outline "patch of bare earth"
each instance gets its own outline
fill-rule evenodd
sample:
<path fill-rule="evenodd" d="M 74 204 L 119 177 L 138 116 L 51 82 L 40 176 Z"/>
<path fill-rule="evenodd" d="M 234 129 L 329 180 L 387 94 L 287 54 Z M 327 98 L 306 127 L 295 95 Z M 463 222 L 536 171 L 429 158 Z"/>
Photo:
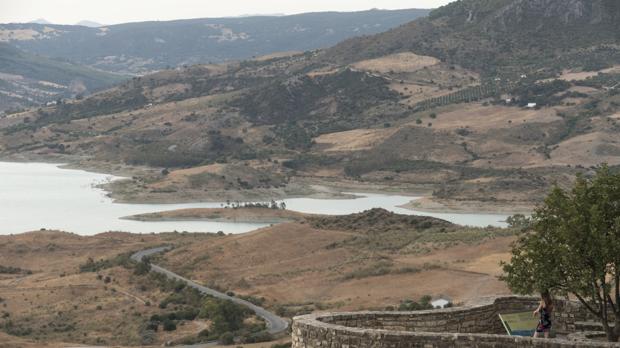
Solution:
<path fill-rule="evenodd" d="M 516 127 L 523 123 L 531 122 L 548 123 L 557 121 L 562 119 L 557 114 L 555 109 L 551 108 L 540 109 L 540 110 L 501 106 L 485 106 L 479 103 L 474 104 L 463 105 L 451 111 L 439 113 L 437 118 L 433 122 L 433 129 L 459 129 L 464 128 L 476 131 L 488 131 L 496 129 Z"/>
<path fill-rule="evenodd" d="M 386 129 L 362 129 L 326 134 L 320 136 L 314 139 L 317 145 L 324 146 L 326 152 L 355 151 L 366 150 L 372 148 L 395 133 L 399 129 L 393 128 Z"/>
<path fill-rule="evenodd" d="M 467 201 L 457 200 L 441 199 L 433 197 L 423 197 L 402 206 L 404 208 L 429 212 L 444 212 L 467 213 L 507 213 L 511 214 L 520 213 L 530 214 L 534 208 L 533 202 L 523 201 L 524 202 L 515 201 L 508 205 L 499 205 L 495 202 Z M 475 184 L 493 183 L 498 178 L 482 178 L 474 180 Z"/>
<path fill-rule="evenodd" d="M 552 152 L 551 156 L 555 163 L 562 165 L 579 165 L 587 167 L 599 165 L 601 163 L 606 163 L 610 165 L 615 165 L 620 164 L 620 143 L 616 135 L 604 132 L 595 132 L 574 137 L 560 143 L 557 149 Z"/>
<path fill-rule="evenodd" d="M 353 64 L 352 67 L 361 70 L 382 73 L 388 73 L 393 72 L 397 73 L 404 72 L 412 72 L 427 67 L 435 65 L 440 63 L 440 61 L 434 57 L 417 55 L 412 53 L 399 53 L 375 59 L 361 61 Z"/>
<path fill-rule="evenodd" d="M 599 70 L 601 71 L 576 71 L 578 72 L 568 70 L 564 70 L 558 79 L 569 81 L 575 81 L 584 80 L 588 78 L 596 76 L 600 73 L 615 73 L 620 72 L 620 65 L 617 65 L 610 68 Z"/>

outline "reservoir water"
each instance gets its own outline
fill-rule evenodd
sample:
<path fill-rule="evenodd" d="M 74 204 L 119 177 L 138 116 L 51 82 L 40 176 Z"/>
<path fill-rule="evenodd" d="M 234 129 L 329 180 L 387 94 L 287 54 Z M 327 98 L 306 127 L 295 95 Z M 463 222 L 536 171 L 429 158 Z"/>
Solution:
<path fill-rule="evenodd" d="M 72 232 L 83 235 L 89 235 L 109 231 L 122 231 L 138 233 L 163 232 L 177 231 L 241 233 L 267 226 L 266 224 L 250 223 L 198 221 L 143 222 L 120 219 L 123 217 L 136 214 L 187 208 L 216 208 L 222 206 L 219 202 L 176 204 L 132 204 L 114 203 L 98 185 L 118 178 L 110 175 L 60 168 L 57 164 L 0 162 L 0 234 L 20 233 L 44 228 Z M 507 215 L 487 214 L 428 213 L 399 208 L 399 206 L 416 199 L 417 197 L 377 194 L 356 193 L 357 199 L 323 199 L 301 198 L 285 199 L 287 209 L 307 213 L 337 215 L 354 213 L 377 207 L 403 214 L 413 214 L 437 217 L 459 224 L 474 226 L 504 226 Z"/>

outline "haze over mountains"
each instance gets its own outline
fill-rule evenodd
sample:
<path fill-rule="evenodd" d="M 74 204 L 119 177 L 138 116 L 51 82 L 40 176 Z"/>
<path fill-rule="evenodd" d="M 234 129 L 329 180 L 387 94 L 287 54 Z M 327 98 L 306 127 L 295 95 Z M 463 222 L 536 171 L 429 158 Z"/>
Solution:
<path fill-rule="evenodd" d="M 75 26 L 80 26 L 93 27 L 95 27 L 93 28 L 105 26 L 103 24 L 92 21 L 87 20 L 83 20 L 76 23 L 75 22 Z M 38 18 L 38 19 L 31 21 L 27 23 L 31 24 L 54 25 L 55 24 L 43 18 Z"/>
<path fill-rule="evenodd" d="M 3 58 L 0 71 L 0 110 L 15 109 L 45 103 L 60 97 L 73 97 L 86 94 L 110 86 L 128 76 L 183 65 L 243 59 L 283 51 L 303 51 L 326 47 L 350 37 L 377 33 L 428 14 L 428 10 L 414 10 L 387 11 L 377 10 L 347 13 L 312 13 L 289 16 L 266 16 L 180 20 L 165 22 L 144 22 L 105 26 L 86 21 L 73 25 L 54 25 L 42 19 L 26 24 L 0 24 L 0 51 Z M 55 69 L 64 77 L 49 72 Z"/>
<path fill-rule="evenodd" d="M 130 23 L 94 28 L 78 26 L 23 24 L 0 24 L 0 36 L 15 46 L 26 51 L 50 57 L 67 59 L 79 64 L 87 65 L 108 71 L 120 73 L 141 73 L 180 65 L 244 59 L 282 51 L 303 51 L 331 46 L 347 38 L 381 32 L 428 14 L 429 10 L 373 10 L 360 12 L 340 13 L 311 13 L 287 16 L 264 16 L 229 18 L 214 18 Z"/>
<path fill-rule="evenodd" d="M 93 28 L 102 27 L 105 25 L 103 24 L 92 21 L 87 20 L 83 20 L 79 22 L 74 25 L 80 26 L 93 27 Z"/>

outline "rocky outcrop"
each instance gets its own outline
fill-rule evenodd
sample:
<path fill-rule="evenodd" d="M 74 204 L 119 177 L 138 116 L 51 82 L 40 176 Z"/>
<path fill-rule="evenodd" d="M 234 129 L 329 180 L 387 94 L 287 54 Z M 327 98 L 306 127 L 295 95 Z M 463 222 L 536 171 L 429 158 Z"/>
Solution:
<path fill-rule="evenodd" d="M 536 23 L 533 28 L 543 29 L 548 25 L 554 25 L 561 24 L 565 26 L 594 25 L 605 25 L 614 23 L 613 19 L 617 18 L 618 14 L 618 6 L 616 2 L 599 0 L 518 0 L 512 2 L 495 13 L 492 17 L 490 21 L 485 27 L 489 30 L 493 29 L 510 30 L 517 26 L 527 23 L 527 24 Z"/>

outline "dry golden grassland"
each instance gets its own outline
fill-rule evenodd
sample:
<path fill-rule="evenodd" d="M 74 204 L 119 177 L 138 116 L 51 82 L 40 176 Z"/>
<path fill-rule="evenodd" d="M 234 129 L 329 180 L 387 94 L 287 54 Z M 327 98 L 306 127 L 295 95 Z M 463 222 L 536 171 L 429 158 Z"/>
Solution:
<path fill-rule="evenodd" d="M 142 342 L 141 329 L 146 319 L 160 311 L 157 304 L 168 295 L 138 279 L 131 269 L 116 265 L 93 272 L 81 272 L 80 268 L 90 257 L 94 260 L 113 260 L 121 254 L 169 243 L 176 244 L 209 237 L 205 235 L 188 236 L 179 234 L 137 235 L 122 233 L 108 233 L 90 237 L 84 237 L 62 232 L 43 231 L 10 236 L 0 236 L 0 265 L 22 268 L 33 273 L 0 274 L 0 327 L 3 335 L 13 334 L 5 340 L 0 338 L 0 342 L 8 342 L 17 346 L 66 346 L 61 343 L 100 345 L 138 345 Z M 195 321 L 179 326 L 177 331 L 167 332 L 159 329 L 154 342 L 158 344 L 185 336 L 194 336 L 209 323 Z"/>

